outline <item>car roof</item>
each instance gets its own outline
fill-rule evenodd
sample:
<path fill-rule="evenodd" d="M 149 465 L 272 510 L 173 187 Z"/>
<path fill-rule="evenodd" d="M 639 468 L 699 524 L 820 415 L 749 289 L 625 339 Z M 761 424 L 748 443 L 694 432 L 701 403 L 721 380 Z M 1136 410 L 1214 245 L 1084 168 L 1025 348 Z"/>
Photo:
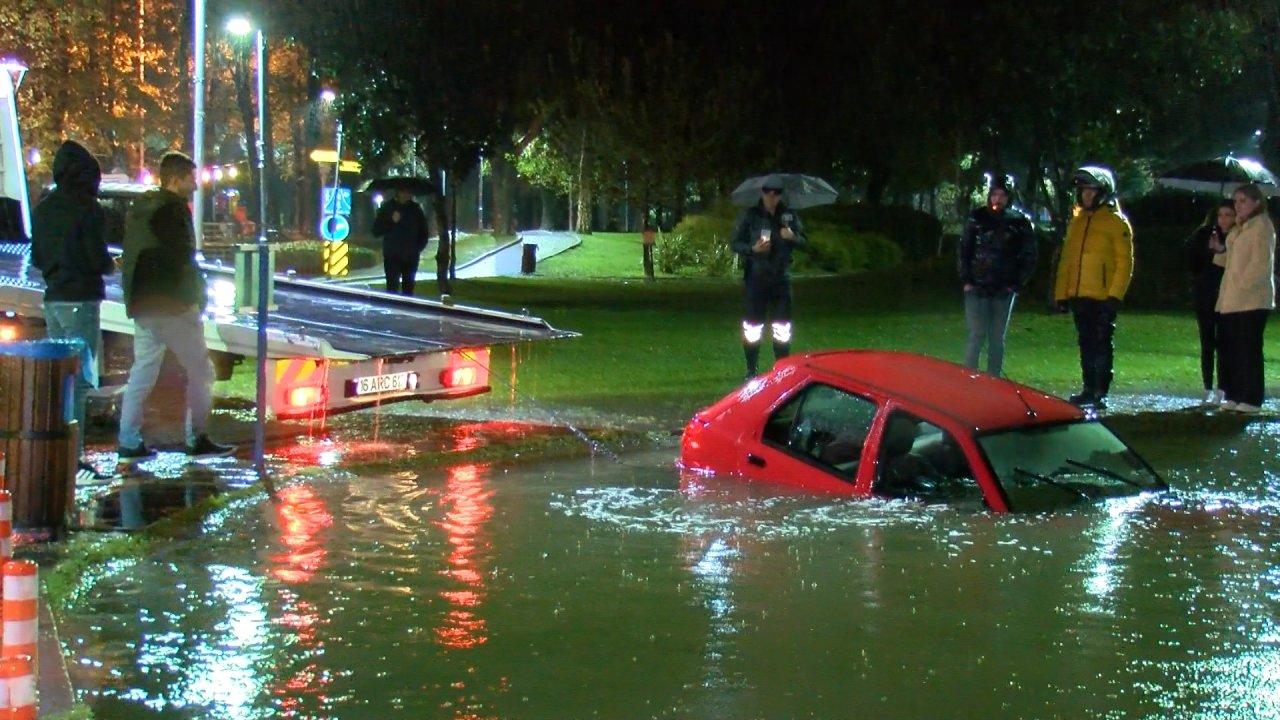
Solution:
<path fill-rule="evenodd" d="M 951 362 L 912 353 L 865 350 L 841 350 L 793 356 L 784 361 L 796 365 L 805 365 L 830 375 L 842 377 L 910 405 L 931 409 L 979 432 L 1084 419 L 1083 411 L 1066 401 L 1030 387 L 982 373 Z"/>
<path fill-rule="evenodd" d="M 118 198 L 131 198 L 138 197 L 158 187 L 157 185 L 140 183 L 105 181 L 100 182 L 98 197 L 103 199 Z"/>

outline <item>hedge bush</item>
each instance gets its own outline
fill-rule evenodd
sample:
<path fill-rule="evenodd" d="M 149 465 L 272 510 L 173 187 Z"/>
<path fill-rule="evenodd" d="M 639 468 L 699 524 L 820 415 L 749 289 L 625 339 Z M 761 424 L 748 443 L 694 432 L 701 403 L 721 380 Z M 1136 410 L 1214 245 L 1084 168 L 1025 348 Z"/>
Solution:
<path fill-rule="evenodd" d="M 282 272 L 292 269 L 299 275 L 316 276 L 323 274 L 322 242 L 317 240 L 302 240 L 275 244 L 275 260 L 277 271 Z M 349 244 L 349 270 L 359 270 L 377 266 L 380 262 L 379 253 L 368 248 Z"/>
<path fill-rule="evenodd" d="M 936 255 L 942 234 L 942 223 L 932 215 L 908 207 L 896 206 L 874 206 L 863 203 L 855 203 L 819 207 L 806 210 L 803 215 L 806 224 L 825 222 L 834 224 L 852 233 L 878 233 L 894 243 L 902 250 L 904 260 L 913 261 Z"/>
<path fill-rule="evenodd" d="M 719 205 L 704 213 L 686 216 L 673 230 L 659 239 L 655 253 L 658 266 L 662 272 L 672 274 L 696 274 L 710 276 L 731 276 L 737 266 L 737 259 L 730 247 L 731 235 L 740 209 L 726 205 Z M 839 223 L 820 219 L 810 221 L 805 211 L 804 218 L 808 244 L 793 255 L 794 268 L 798 271 L 814 271 L 843 274 L 896 266 L 903 261 L 903 252 L 898 246 L 880 233 L 853 230 Z"/>

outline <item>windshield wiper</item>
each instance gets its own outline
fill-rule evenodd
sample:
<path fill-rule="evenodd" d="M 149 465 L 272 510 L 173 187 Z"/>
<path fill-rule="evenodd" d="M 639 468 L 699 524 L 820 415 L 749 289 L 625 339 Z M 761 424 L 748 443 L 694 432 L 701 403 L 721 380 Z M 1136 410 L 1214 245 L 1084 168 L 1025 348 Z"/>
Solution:
<path fill-rule="evenodd" d="M 1106 468 L 1095 466 L 1072 459 L 1068 458 L 1064 462 L 1073 466 L 1096 473 L 1115 480 L 1128 484 L 1141 490 L 1151 489 L 1133 480 L 1125 477 Z"/>
<path fill-rule="evenodd" d="M 1090 502 L 1094 499 L 1086 493 L 1080 490 L 1054 480 L 1046 476 L 1026 470 L 1020 467 L 1014 467 L 1013 472 L 1039 481 L 1069 493 L 1074 494 L 1086 501 Z"/>

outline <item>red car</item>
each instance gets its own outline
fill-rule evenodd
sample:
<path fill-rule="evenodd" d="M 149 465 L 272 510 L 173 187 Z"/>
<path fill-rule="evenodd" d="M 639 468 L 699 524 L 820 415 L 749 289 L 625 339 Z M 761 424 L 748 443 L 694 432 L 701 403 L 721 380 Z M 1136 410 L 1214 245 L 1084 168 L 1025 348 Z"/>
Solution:
<path fill-rule="evenodd" d="M 1159 475 L 1136 453 L 1102 424 L 1066 401 L 1034 389 L 933 358 L 904 353 L 871 351 L 832 351 L 793 356 L 778 362 L 773 369 L 693 417 L 682 436 L 681 462 L 684 468 L 853 496 L 875 496 L 983 506 L 995 511 L 1040 510 L 1069 502 L 1167 489 Z"/>

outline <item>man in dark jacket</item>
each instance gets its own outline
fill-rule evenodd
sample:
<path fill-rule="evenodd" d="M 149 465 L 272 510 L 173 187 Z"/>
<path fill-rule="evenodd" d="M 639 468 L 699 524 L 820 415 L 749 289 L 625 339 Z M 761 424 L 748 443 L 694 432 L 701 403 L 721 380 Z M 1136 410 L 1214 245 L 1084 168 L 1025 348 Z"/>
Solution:
<path fill-rule="evenodd" d="M 205 429 L 212 402 L 213 370 L 204 337 L 203 310 L 206 302 L 204 281 L 195 258 L 193 219 L 186 200 L 195 189 L 195 165 L 188 156 L 171 151 L 162 158 L 160 166 L 161 187 L 140 197 L 131 208 L 126 221 L 123 255 L 123 288 L 127 315 L 134 320 L 134 361 L 122 399 L 118 454 L 120 462 L 126 464 L 154 457 L 155 453 L 144 444 L 141 434 L 145 404 L 160 372 L 167 349 L 173 352 L 186 373 L 186 452 L 193 457 L 229 456 L 236 448 L 211 442 Z"/>
<path fill-rule="evenodd" d="M 98 385 L 98 361 L 101 346 L 100 304 L 104 297 L 103 276 L 111 273 L 114 267 L 106 245 L 106 219 L 104 210 L 97 200 L 101 176 L 99 164 L 84 147 L 72 141 L 65 141 L 56 153 L 53 164 L 54 190 L 36 207 L 33 218 L 32 262 L 41 272 L 45 281 L 44 310 L 47 331 L 49 338 L 77 340 L 81 343 L 80 367 L 73 390 L 73 407 L 79 430 L 77 436 L 78 478 L 101 479 L 105 477 L 89 464 L 83 454 L 86 414 L 85 409 L 88 390 Z"/>
<path fill-rule="evenodd" d="M 965 357 L 965 365 L 976 370 L 982 345 L 987 345 L 987 373 L 1001 377 L 1006 331 L 1015 299 L 1033 273 L 1037 252 L 1036 241 L 1029 218 L 1012 204 L 1013 180 L 1007 176 L 999 176 L 992 179 L 988 189 L 987 203 L 972 212 L 960 241 L 957 256 L 959 277 L 963 285 L 966 321 L 968 333 Z"/>
<path fill-rule="evenodd" d="M 743 344 L 748 380 L 758 374 L 758 362 L 766 319 L 770 321 L 775 361 L 789 355 L 792 332 L 791 316 L 792 297 L 789 273 L 792 249 L 807 242 L 800 219 L 782 200 L 782 180 L 771 176 L 763 182 L 760 201 L 740 213 L 731 241 L 732 249 L 742 258 L 744 269 L 745 311 L 742 323 Z"/>
<path fill-rule="evenodd" d="M 373 234 L 382 238 L 383 257 L 387 293 L 413 294 L 420 257 L 428 242 L 428 228 L 426 216 L 407 189 L 401 188 L 396 190 L 393 198 L 383 203 L 376 215 L 373 227 Z"/>

